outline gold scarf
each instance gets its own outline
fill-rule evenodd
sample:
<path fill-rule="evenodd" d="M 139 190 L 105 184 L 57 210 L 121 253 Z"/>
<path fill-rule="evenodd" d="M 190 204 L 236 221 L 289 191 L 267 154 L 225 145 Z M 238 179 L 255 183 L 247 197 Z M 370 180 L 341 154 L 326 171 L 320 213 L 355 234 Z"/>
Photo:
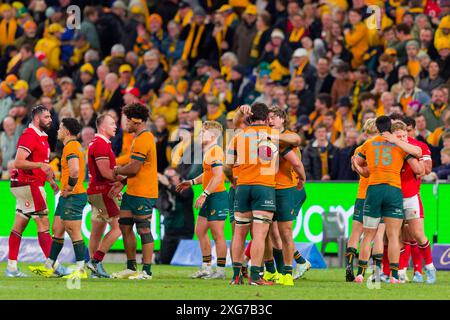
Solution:
<path fill-rule="evenodd" d="M 192 23 L 190 29 L 188 36 L 186 40 L 182 56 L 182 60 L 187 60 L 189 57 L 196 58 L 198 54 L 198 47 L 202 37 L 205 28 L 205 24 L 200 25 L 194 41 L 194 37 L 197 25 L 194 23 Z"/>
<path fill-rule="evenodd" d="M 17 27 L 17 23 L 15 19 L 11 19 L 8 23 L 5 19 L 3 19 L 0 24 L 0 45 L 5 46 L 13 44 L 15 40 L 15 38 Z"/>
<path fill-rule="evenodd" d="M 302 29 L 293 29 L 291 33 L 289 38 L 289 42 L 299 42 L 304 33 L 304 28 L 300 28 Z"/>
<path fill-rule="evenodd" d="M 300 65 L 296 68 L 295 73 L 296 76 L 301 76 L 304 68 L 305 68 L 306 64 L 308 63 L 309 59 L 305 59 L 305 61 Z"/>

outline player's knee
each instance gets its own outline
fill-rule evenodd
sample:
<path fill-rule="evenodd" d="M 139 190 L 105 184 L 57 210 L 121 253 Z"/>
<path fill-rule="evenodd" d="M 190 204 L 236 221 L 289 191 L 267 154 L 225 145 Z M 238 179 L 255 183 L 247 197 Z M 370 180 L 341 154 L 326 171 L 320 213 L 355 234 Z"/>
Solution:
<path fill-rule="evenodd" d="M 254 223 L 265 224 L 269 224 L 269 226 L 272 222 L 272 219 L 266 216 L 258 214 L 257 214 L 253 216 L 253 221 Z"/>
<path fill-rule="evenodd" d="M 123 218 L 119 218 L 119 225 L 121 228 L 124 227 L 129 227 L 134 225 L 134 219 L 131 217 L 121 217 Z"/>
<path fill-rule="evenodd" d="M 154 239 L 151 232 L 149 231 L 150 232 L 143 233 L 139 233 L 141 240 L 142 245 L 153 243 Z M 139 232 L 139 228 L 138 231 Z"/>
<path fill-rule="evenodd" d="M 235 216 L 235 226 L 238 227 L 245 227 L 250 225 L 253 219 L 249 218 L 236 215 Z"/>
<path fill-rule="evenodd" d="M 136 224 L 136 229 L 137 227 L 138 231 L 141 229 L 150 229 L 150 221 L 149 219 L 145 219 L 139 218 L 133 217 L 135 218 L 132 218 L 135 224 Z"/>

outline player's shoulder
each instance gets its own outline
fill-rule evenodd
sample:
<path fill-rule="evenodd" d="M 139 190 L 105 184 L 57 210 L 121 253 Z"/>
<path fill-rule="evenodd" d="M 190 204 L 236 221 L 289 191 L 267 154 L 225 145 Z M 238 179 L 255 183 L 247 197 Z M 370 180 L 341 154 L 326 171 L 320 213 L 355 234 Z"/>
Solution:
<path fill-rule="evenodd" d="M 144 131 L 137 135 L 136 138 L 137 139 L 139 139 L 149 141 L 154 141 L 154 136 L 152 132 L 148 130 L 144 130 Z"/>

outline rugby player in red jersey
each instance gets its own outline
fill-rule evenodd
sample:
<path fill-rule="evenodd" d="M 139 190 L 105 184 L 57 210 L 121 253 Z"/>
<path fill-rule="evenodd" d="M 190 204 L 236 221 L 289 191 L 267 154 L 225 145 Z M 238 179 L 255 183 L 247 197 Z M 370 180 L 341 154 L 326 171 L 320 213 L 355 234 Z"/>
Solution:
<path fill-rule="evenodd" d="M 26 275 L 18 269 L 17 260 L 21 241 L 21 237 L 31 218 L 36 222 L 38 233 L 38 238 L 39 244 L 46 258 L 49 256 L 52 240 L 49 231 L 48 209 L 46 201 L 46 194 L 44 188 L 45 181 L 49 181 L 54 191 L 57 192 L 58 188 L 54 180 L 54 174 L 52 169 L 49 164 L 50 150 L 48 142 L 48 135 L 44 132 L 52 127 L 52 121 L 50 113 L 46 107 L 42 105 L 38 105 L 31 110 L 31 123 L 27 129 L 23 132 L 18 141 L 16 157 L 14 163 L 15 168 L 11 175 L 11 191 L 16 199 L 16 214 L 13 227 L 9 239 L 9 247 L 8 262 L 5 274 L 8 277 L 26 277 Z"/>
<path fill-rule="evenodd" d="M 90 144 L 88 150 L 89 185 L 87 191 L 89 201 L 92 207 L 92 213 L 91 217 L 92 227 L 89 244 L 89 253 L 91 258 L 87 265 L 92 273 L 92 277 L 110 278 L 110 276 L 105 270 L 102 263 L 104 257 L 116 240 L 120 237 L 121 233 L 118 221 L 119 215 L 118 192 L 123 186 L 113 175 L 113 170 L 116 164 L 116 159 L 112 149 L 110 139 L 115 136 L 117 127 L 114 118 L 108 114 L 104 114 L 97 118 L 96 123 L 98 133 Z M 110 229 L 106 235 L 102 239 L 105 229 L 109 223 Z"/>
<path fill-rule="evenodd" d="M 406 269 L 409 263 L 410 252 L 413 258 L 414 268 L 414 273 L 413 282 L 423 282 L 422 269 L 422 261 L 425 261 L 425 270 L 427 278 L 426 282 L 430 284 L 436 282 L 436 270 L 433 264 L 429 240 L 426 236 L 424 230 L 424 212 L 422 203 L 420 197 L 420 193 L 421 178 L 416 176 L 408 163 L 405 163 L 401 173 L 402 187 L 402 191 L 404 199 L 404 210 L 406 223 L 403 229 L 403 242 L 407 245 L 411 245 L 411 250 L 405 249 L 401 256 L 400 261 L 399 277 L 400 281 L 404 281 L 406 277 Z M 422 155 L 419 161 L 424 166 L 425 175 L 431 173 L 432 165 L 431 153 L 429 147 L 424 143 L 415 139 L 415 120 L 409 117 L 404 117 L 403 122 L 407 125 L 408 139 L 408 143 L 419 146 L 422 150 Z"/>

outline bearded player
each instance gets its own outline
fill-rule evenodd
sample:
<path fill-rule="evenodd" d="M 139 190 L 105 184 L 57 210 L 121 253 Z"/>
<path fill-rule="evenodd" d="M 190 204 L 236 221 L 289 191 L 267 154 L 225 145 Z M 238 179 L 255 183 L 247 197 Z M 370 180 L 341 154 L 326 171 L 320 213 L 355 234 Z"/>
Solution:
<path fill-rule="evenodd" d="M 116 166 L 113 171 L 115 180 L 119 176 L 124 176 L 128 177 L 127 188 L 121 202 L 119 224 L 121 229 L 127 258 L 127 267 L 125 270 L 112 274 L 112 278 L 131 279 L 139 279 L 143 280 L 152 279 L 151 267 L 154 245 L 154 240 L 151 231 L 151 221 L 153 209 L 155 207 L 158 194 L 157 161 L 155 138 L 151 132 L 147 130 L 147 121 L 149 117 L 149 112 L 145 105 L 134 103 L 124 107 L 123 112 L 127 119 L 126 128 L 129 133 L 135 133 L 135 137 L 132 143 L 131 151 L 130 162 L 124 166 L 118 167 Z M 141 272 L 137 272 L 136 253 L 136 237 L 133 230 L 135 224 L 141 239 L 143 259 L 142 257 L 143 266 Z M 120 185 L 115 192 L 120 191 Z"/>
<path fill-rule="evenodd" d="M 49 257 L 45 262 L 43 266 L 34 268 L 33 272 L 46 277 L 52 277 L 56 269 L 56 264 L 57 258 L 63 247 L 64 243 L 64 233 L 67 232 L 71 238 L 76 260 L 76 268 L 71 273 L 65 277 L 74 279 L 87 278 L 87 274 L 85 270 L 85 245 L 81 230 L 83 211 L 87 202 L 87 197 L 83 182 L 86 168 L 84 154 L 81 144 L 77 141 L 77 137 L 82 128 L 80 123 L 75 118 L 63 118 L 58 131 L 58 140 L 62 142 L 64 146 L 61 159 L 61 193 L 55 213 L 55 217 L 53 225 L 54 236 Z"/>
<path fill-rule="evenodd" d="M 11 191 L 16 199 L 16 214 L 13 227 L 9 239 L 9 245 L 8 262 L 5 274 L 8 277 L 27 277 L 24 273 L 20 271 L 17 265 L 17 261 L 21 240 L 22 234 L 31 219 L 35 220 L 37 227 L 39 244 L 46 258 L 49 257 L 52 240 L 49 231 L 48 209 L 46 201 L 46 194 L 44 188 L 45 181 L 49 181 L 55 193 L 59 190 L 54 180 L 54 174 L 49 164 L 50 148 L 48 142 L 48 136 L 45 132 L 52 127 L 52 121 L 50 113 L 46 107 L 42 105 L 38 105 L 31 110 L 31 123 L 18 140 L 16 157 L 14 163 L 15 168 L 11 175 Z"/>

